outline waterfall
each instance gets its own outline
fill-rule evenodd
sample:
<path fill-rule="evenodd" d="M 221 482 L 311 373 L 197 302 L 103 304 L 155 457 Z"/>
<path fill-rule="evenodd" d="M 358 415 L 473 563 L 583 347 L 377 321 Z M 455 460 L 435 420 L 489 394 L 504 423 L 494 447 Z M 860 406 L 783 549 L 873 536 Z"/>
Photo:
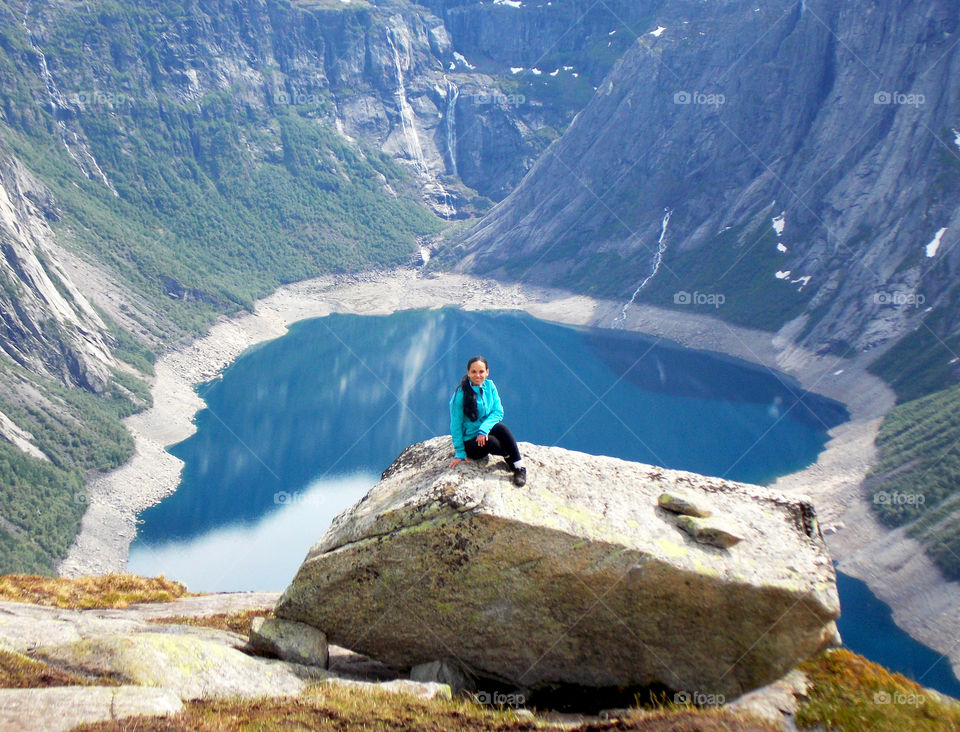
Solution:
<path fill-rule="evenodd" d="M 661 230 L 658 242 L 658 248 L 654 260 L 653 270 L 638 286 L 630 299 L 623 307 L 620 313 L 613 322 L 613 327 L 622 327 L 625 320 L 628 308 L 634 303 L 637 297 L 644 287 L 655 277 L 658 272 L 663 260 L 663 256 L 667 247 L 665 241 L 665 237 L 670 218 L 673 210 L 667 207 L 661 223 Z"/>
<path fill-rule="evenodd" d="M 394 37 L 397 32 L 398 27 L 394 26 L 387 31 L 387 42 L 392 52 L 397 81 L 396 95 L 404 138 L 407 144 L 407 151 L 409 156 L 413 161 L 418 171 L 423 174 L 427 172 L 427 168 L 420 141 L 415 124 L 414 114 L 407 97 L 403 74 L 403 66 L 399 49 Z M 399 31 L 404 32 L 401 26 Z"/>
<path fill-rule="evenodd" d="M 428 167 L 416 125 L 415 114 L 408 100 L 404 78 L 404 69 L 410 65 L 409 53 L 410 41 L 408 33 L 401 18 L 397 16 L 392 21 L 391 27 L 386 31 L 386 40 L 391 52 L 396 78 L 396 88 L 395 92 L 404 142 L 408 159 L 412 161 L 423 182 L 423 189 L 429 204 L 437 214 L 449 219 L 454 216 L 457 212 L 450 195 L 436 175 Z M 453 128 L 452 114 L 455 108 L 456 97 L 459 93 L 455 85 L 448 81 L 447 106 L 448 119 L 444 120 L 447 136 L 447 152 L 455 151 L 455 133 L 451 144 L 451 132 Z M 453 161 L 455 172 L 455 157 Z"/>
<path fill-rule="evenodd" d="M 453 82 L 447 79 L 447 104 L 444 116 L 444 122 L 447 152 L 450 166 L 450 170 L 453 175 L 458 175 L 456 154 L 457 140 L 456 134 L 455 111 L 456 105 L 459 95 L 459 89 Z"/>
<path fill-rule="evenodd" d="M 87 179 L 91 179 L 91 175 L 88 170 L 88 165 L 99 179 L 110 189 L 114 196 L 119 195 L 91 152 L 85 143 L 76 132 L 68 128 L 65 122 L 58 117 L 57 111 L 68 106 L 49 69 L 45 55 L 42 49 L 35 39 L 28 22 L 28 17 L 30 8 L 28 3 L 22 23 L 31 46 L 38 56 L 40 75 L 46 89 L 50 111 L 60 131 L 61 141 L 70 156 Z M 70 140 L 77 147 L 88 164 L 84 164 L 83 159 L 72 149 Z"/>

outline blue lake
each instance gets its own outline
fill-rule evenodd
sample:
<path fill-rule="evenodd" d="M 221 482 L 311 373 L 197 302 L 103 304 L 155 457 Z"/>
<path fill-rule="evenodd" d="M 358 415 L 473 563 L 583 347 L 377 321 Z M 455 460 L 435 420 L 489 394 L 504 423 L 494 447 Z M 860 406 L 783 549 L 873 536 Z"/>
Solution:
<path fill-rule="evenodd" d="M 288 335 L 250 350 L 216 380 L 199 388 L 208 407 L 196 414 L 197 434 L 170 449 L 186 463 L 178 491 L 159 505 L 143 513 L 129 564 L 134 571 L 150 574 L 162 571 L 198 590 L 277 589 L 288 583 L 310 545 L 318 539 L 334 515 L 360 498 L 406 445 L 449 432 L 448 400 L 472 354 L 484 353 L 504 402 L 507 423 L 520 440 L 760 483 L 812 463 L 825 443 L 827 428 L 847 419 L 842 405 L 804 392 L 791 380 L 739 361 L 687 350 L 624 331 L 567 327 L 512 313 L 473 313 L 448 308 L 440 311 L 408 311 L 382 317 L 335 315 L 294 324 Z"/>
<path fill-rule="evenodd" d="M 520 440 L 763 484 L 812 463 L 827 441 L 827 429 L 848 419 L 843 405 L 803 391 L 794 380 L 742 361 L 691 350 L 629 332 L 555 325 L 512 312 L 474 313 L 447 308 L 439 311 L 408 311 L 386 316 L 335 315 L 294 324 L 287 336 L 251 349 L 215 380 L 198 389 L 208 407 L 196 415 L 197 433 L 170 450 L 186 462 L 178 492 L 144 513 L 130 557 L 130 571 L 147 575 L 163 573 L 200 592 L 284 588 L 307 552 L 337 514 L 358 500 L 406 445 L 449 432 L 448 400 L 472 354 L 485 354 L 505 405 L 505 420 Z"/>

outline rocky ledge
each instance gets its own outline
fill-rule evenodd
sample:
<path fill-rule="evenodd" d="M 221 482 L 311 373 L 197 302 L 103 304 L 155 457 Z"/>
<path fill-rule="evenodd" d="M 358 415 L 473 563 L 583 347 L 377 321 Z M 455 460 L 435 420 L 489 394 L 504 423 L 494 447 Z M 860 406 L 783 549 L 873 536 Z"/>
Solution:
<path fill-rule="evenodd" d="M 528 690 L 580 687 L 601 688 L 662 685 L 672 690 L 732 698 L 781 678 L 809 655 L 839 642 L 834 621 L 841 614 L 833 569 L 810 501 L 759 487 L 555 448 L 521 444 L 530 475 L 526 488 L 515 488 L 498 458 L 447 467 L 453 454 L 447 437 L 439 437 L 407 448 L 361 501 L 338 517 L 309 554 L 274 611 L 278 618 L 305 623 L 323 631 L 330 640 L 404 670 L 439 660 L 456 664 L 468 678 L 485 677 Z"/>

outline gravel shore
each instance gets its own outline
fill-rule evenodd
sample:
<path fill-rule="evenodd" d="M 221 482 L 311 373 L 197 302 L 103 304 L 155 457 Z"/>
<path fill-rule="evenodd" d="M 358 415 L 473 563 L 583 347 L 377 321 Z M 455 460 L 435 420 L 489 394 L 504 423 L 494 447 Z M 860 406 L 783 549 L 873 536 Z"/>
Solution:
<path fill-rule="evenodd" d="M 177 490 L 182 463 L 164 449 L 194 432 L 193 416 L 203 405 L 193 387 L 213 378 L 250 346 L 281 336 L 296 321 L 335 313 L 386 314 L 405 309 L 426 309 L 454 305 L 469 310 L 519 309 L 541 319 L 575 325 L 613 327 L 623 305 L 555 290 L 495 282 L 458 274 L 429 274 L 411 268 L 349 276 L 326 277 L 285 286 L 257 303 L 253 313 L 222 320 L 189 346 L 170 351 L 158 359 L 152 390 L 155 406 L 124 421 L 135 440 L 135 455 L 123 466 L 90 482 L 85 492 L 89 504 L 80 532 L 58 571 L 68 577 L 124 570 L 135 533 L 137 514 Z M 792 344 L 790 324 L 776 335 L 731 325 L 693 308 L 690 313 L 641 305 L 631 306 L 619 326 L 691 347 L 727 355 L 775 369 L 797 380 L 791 388 L 813 391 L 845 403 L 852 420 L 831 430 L 830 439 L 814 466 L 779 479 L 773 487 L 813 497 L 831 550 L 842 570 L 867 582 L 875 593 L 894 608 L 895 621 L 918 639 L 950 657 L 955 670 L 960 670 L 960 586 L 945 582 L 913 542 L 877 524 L 858 488 L 875 459 L 874 439 L 883 414 L 894 404 L 894 395 L 883 382 L 865 371 L 866 362 L 811 353 Z"/>

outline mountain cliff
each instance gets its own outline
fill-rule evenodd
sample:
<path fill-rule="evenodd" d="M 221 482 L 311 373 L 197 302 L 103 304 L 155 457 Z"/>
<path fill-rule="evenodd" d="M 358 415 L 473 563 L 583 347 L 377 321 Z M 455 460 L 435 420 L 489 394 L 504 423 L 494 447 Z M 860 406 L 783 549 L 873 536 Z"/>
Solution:
<path fill-rule="evenodd" d="M 955 45 L 960 21 L 955 3 L 869 3 L 851 6 L 813 0 L 806 2 L 663 3 L 648 24 L 623 27 L 636 41 L 564 137 L 548 150 L 520 186 L 465 237 L 459 265 L 470 270 L 588 290 L 628 301 L 634 293 L 638 301 L 671 307 L 700 306 L 732 321 L 784 332 L 808 346 L 848 355 L 885 347 L 913 332 L 914 360 L 907 372 L 884 374 L 906 382 L 919 376 L 930 391 L 956 381 L 957 332 L 950 316 L 957 308 L 960 165 L 960 53 Z"/>

